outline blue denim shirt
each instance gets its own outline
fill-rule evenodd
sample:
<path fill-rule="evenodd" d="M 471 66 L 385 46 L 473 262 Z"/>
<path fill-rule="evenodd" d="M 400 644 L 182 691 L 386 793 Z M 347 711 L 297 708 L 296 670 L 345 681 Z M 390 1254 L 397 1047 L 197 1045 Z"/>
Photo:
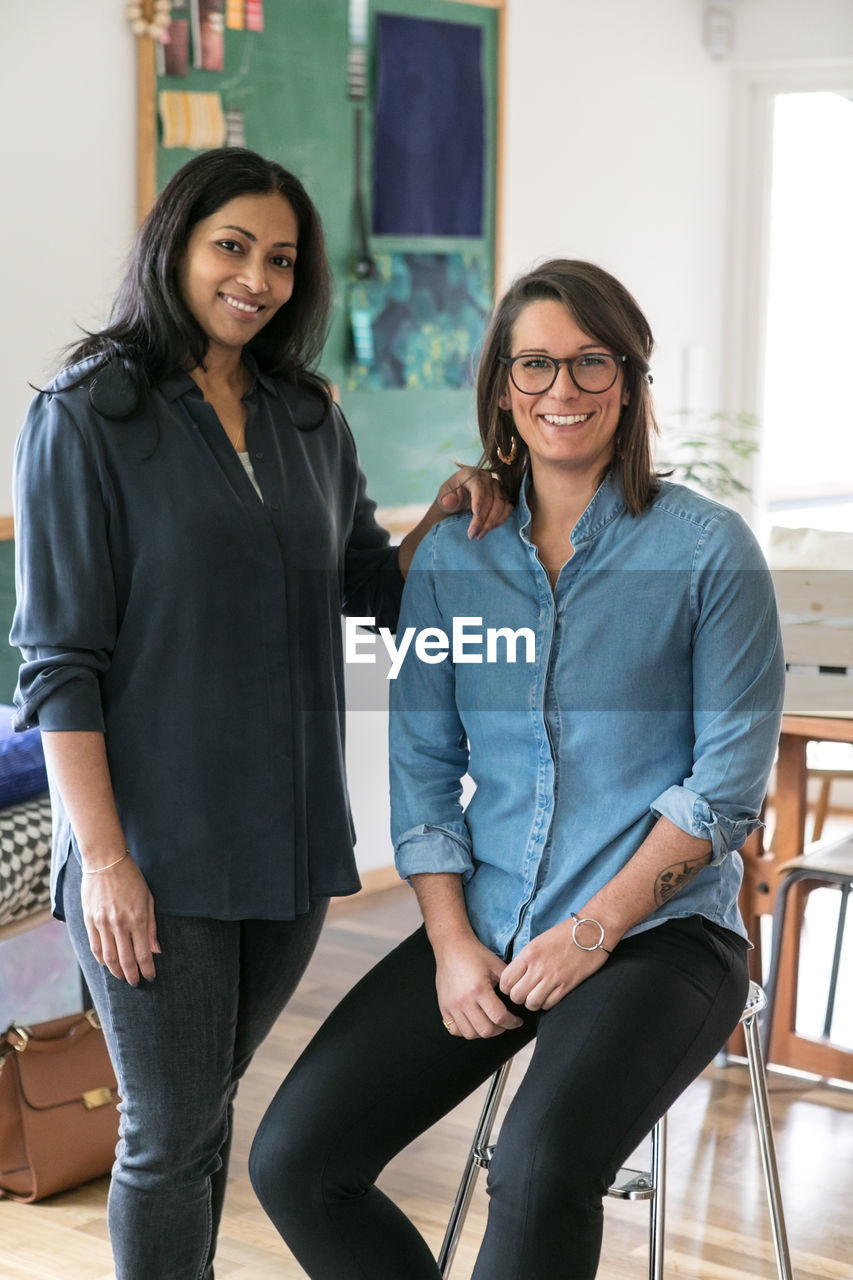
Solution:
<path fill-rule="evenodd" d="M 419 548 L 407 581 L 397 638 L 408 628 L 438 628 L 451 637 L 454 617 L 473 638 L 455 655 L 424 662 L 411 646 L 392 689 L 390 730 L 392 827 L 399 873 L 450 872 L 462 875 L 469 919 L 480 940 L 503 956 L 583 907 L 631 858 L 661 814 L 689 834 L 711 841 L 712 860 L 691 883 L 629 932 L 638 932 L 671 917 L 698 914 L 745 935 L 737 904 L 743 864 L 736 851 L 756 826 L 779 732 L 784 684 L 784 665 L 772 581 L 755 539 L 739 515 L 680 486 L 666 483 L 643 516 L 630 516 L 617 479 L 608 475 L 572 531 L 573 556 L 563 568 L 554 590 L 529 538 L 531 518 L 524 491 L 513 517 L 482 541 L 468 542 L 464 518 L 449 519 L 434 528 Z M 494 636 L 488 653 L 488 628 L 529 629 L 535 638 L 535 660 L 528 663 L 524 636 L 519 636 L 512 662 L 507 639 Z M 460 796 L 466 770 L 477 788 L 464 811 Z"/>

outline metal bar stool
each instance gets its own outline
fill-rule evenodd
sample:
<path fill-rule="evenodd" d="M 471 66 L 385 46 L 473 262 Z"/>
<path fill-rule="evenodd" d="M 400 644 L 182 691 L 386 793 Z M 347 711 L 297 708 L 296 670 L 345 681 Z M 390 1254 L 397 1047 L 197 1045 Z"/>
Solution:
<path fill-rule="evenodd" d="M 765 991 L 756 983 L 751 981 L 747 1001 L 740 1020 L 744 1029 L 751 1086 L 765 1186 L 772 1227 L 778 1280 L 794 1280 L 785 1225 L 769 1105 L 765 1067 L 758 1031 L 758 1015 L 766 1006 Z M 649 1171 L 622 1168 L 608 1194 L 621 1199 L 649 1201 L 649 1280 L 663 1280 L 666 1158 L 666 1114 L 651 1130 L 651 1154 Z M 438 1259 L 441 1277 L 449 1276 L 479 1169 L 488 1169 L 494 1148 L 489 1142 L 512 1061 L 503 1065 L 492 1077 L 483 1109 L 474 1136 Z"/>

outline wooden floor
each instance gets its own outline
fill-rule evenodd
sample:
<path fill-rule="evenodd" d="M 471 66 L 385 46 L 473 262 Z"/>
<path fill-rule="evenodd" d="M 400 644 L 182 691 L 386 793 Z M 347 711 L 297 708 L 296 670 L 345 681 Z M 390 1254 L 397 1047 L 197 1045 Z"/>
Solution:
<path fill-rule="evenodd" d="M 771 1280 L 776 1277 L 745 1065 L 709 1068 L 671 1110 L 668 1171 L 666 1276 L 693 1280 Z M 253 1064 L 243 1084 L 238 1104 L 232 1175 L 216 1266 L 217 1280 L 288 1280 L 305 1274 L 290 1257 L 255 1200 L 247 1178 L 246 1161 L 252 1134 L 280 1079 L 327 1012 L 354 980 L 418 922 L 413 896 L 401 886 L 335 907 L 316 955 L 295 998 Z M 772 1104 L 789 1231 L 797 1280 L 851 1280 L 853 1276 L 853 1092 L 775 1073 L 771 1073 Z M 105 1220 L 105 1180 L 35 1206 L 0 1202 L 0 1280 L 113 1280 Z M 407 1210 L 432 1246 L 437 1249 L 480 1103 L 476 1094 L 394 1162 L 381 1184 Z M 605 1246 L 598 1280 L 646 1280 L 646 1207 L 609 1200 L 606 1206 Z M 484 1194 L 480 1185 L 454 1269 L 454 1280 L 469 1278 L 484 1220 Z M 573 1274 L 567 1258 L 566 1280 Z"/>

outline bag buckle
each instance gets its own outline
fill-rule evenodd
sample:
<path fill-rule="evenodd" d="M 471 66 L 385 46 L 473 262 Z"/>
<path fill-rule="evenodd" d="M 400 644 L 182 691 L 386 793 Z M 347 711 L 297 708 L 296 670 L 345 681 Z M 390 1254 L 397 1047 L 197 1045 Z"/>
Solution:
<path fill-rule="evenodd" d="M 11 1030 L 19 1039 L 20 1043 L 16 1043 L 12 1046 L 16 1052 L 23 1053 L 27 1048 L 30 1038 L 30 1032 L 26 1027 L 14 1026 Z"/>
<path fill-rule="evenodd" d="M 106 1087 L 101 1087 L 84 1092 L 82 1096 L 82 1100 L 84 1107 L 88 1110 L 93 1110 L 112 1102 L 112 1094 L 110 1089 Z"/>

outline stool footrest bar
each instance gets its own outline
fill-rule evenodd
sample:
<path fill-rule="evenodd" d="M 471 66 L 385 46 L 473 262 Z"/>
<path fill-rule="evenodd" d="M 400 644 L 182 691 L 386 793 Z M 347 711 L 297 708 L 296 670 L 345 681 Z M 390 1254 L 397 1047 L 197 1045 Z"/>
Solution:
<path fill-rule="evenodd" d="M 630 1201 L 648 1200 L 653 1198 L 655 1191 L 650 1172 L 635 1170 L 624 1166 L 619 1170 L 615 1180 L 608 1190 L 607 1194 L 612 1197 Z"/>

